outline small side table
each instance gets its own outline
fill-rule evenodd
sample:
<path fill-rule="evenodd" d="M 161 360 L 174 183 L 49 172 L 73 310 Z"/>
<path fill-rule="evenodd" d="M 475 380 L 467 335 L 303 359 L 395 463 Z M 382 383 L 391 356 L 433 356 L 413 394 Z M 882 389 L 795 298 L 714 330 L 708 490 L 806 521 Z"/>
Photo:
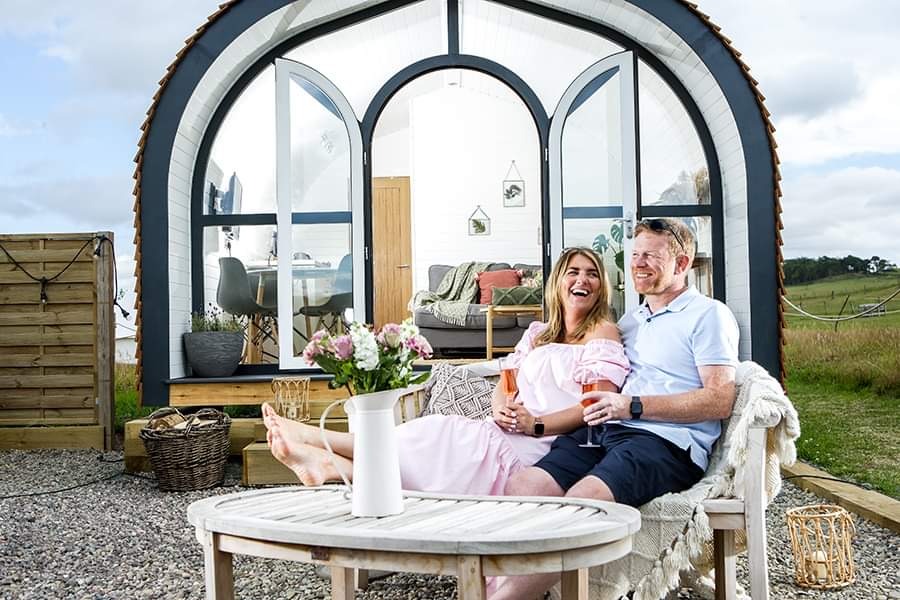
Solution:
<path fill-rule="evenodd" d="M 488 305 L 480 311 L 486 313 L 486 359 L 492 359 L 494 351 L 503 351 L 510 352 L 515 349 L 512 347 L 495 347 L 493 343 L 493 320 L 494 316 L 524 316 L 531 315 L 535 316 L 539 319 L 542 318 L 543 310 L 542 305 L 537 304 L 533 305 Z"/>

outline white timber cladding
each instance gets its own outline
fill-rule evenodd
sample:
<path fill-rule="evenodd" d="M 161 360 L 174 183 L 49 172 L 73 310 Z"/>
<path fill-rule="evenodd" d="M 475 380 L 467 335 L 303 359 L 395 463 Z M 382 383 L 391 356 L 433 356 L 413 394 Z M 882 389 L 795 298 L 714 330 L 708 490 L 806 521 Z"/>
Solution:
<path fill-rule="evenodd" d="M 170 345 L 170 376 L 176 377 L 184 373 L 181 335 L 188 327 L 191 306 L 189 244 L 190 186 L 200 140 L 225 93 L 260 56 L 291 35 L 381 1 L 325 0 L 299 0 L 259 20 L 239 36 L 217 57 L 196 88 L 180 121 L 170 165 L 169 183 Z M 723 186 L 726 280 L 728 304 L 737 317 L 741 331 L 741 359 L 750 358 L 750 299 L 747 209 L 748 205 L 745 162 L 736 123 L 723 93 L 708 69 L 685 41 L 653 16 L 621 0 L 542 0 L 545 5 L 599 22 L 619 31 L 653 52 L 686 87 L 707 123 L 719 158 Z"/>

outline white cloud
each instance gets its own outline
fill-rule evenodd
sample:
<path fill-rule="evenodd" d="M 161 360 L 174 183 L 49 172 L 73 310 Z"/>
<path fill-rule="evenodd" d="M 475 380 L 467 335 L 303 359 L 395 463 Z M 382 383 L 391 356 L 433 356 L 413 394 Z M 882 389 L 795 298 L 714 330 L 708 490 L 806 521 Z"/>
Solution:
<path fill-rule="evenodd" d="M 0 113 L 0 138 L 9 137 L 23 136 L 32 134 L 38 127 L 34 124 L 30 124 L 14 121 L 6 117 L 4 114 Z"/>
<path fill-rule="evenodd" d="M 785 252 L 787 258 L 803 256 L 814 257 L 825 255 L 838 257 L 850 254 L 866 258 L 876 255 L 894 260 L 900 259 L 900 238 L 896 235 L 900 227 L 900 171 L 876 167 L 861 168 L 852 167 L 825 174 L 808 172 L 784 181 L 783 209 Z"/>
<path fill-rule="evenodd" d="M 57 58 L 67 63 L 75 63 L 79 57 L 79 53 L 71 47 L 63 44 L 57 44 L 50 46 L 41 51 L 41 55 L 53 58 Z"/>

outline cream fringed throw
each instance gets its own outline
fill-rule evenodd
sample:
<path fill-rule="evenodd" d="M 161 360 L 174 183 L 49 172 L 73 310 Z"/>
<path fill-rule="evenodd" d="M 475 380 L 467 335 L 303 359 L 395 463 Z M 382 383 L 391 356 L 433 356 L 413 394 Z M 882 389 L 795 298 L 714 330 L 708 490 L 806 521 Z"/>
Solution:
<path fill-rule="evenodd" d="M 642 527 L 635 536 L 632 553 L 620 560 L 590 570 L 590 600 L 615 600 L 634 588 L 634 600 L 655 600 L 663 597 L 680 582 L 679 571 L 693 569 L 705 574 L 710 568 L 712 531 L 700 504 L 704 499 L 718 497 L 743 497 L 743 489 L 735 481 L 741 481 L 746 458 L 749 429 L 755 424 L 765 422 L 770 415 L 779 415 L 781 419 L 778 425 L 768 431 L 766 448 L 765 485 L 768 504 L 781 489 L 780 463 L 791 464 L 796 460 L 795 442 L 800 433 L 797 413 L 778 382 L 756 363 L 744 362 L 739 365 L 736 376 L 737 396 L 732 417 L 723 423 L 724 434 L 714 449 L 707 472 L 702 480 L 686 491 L 657 498 L 641 507 Z M 558 597 L 558 586 L 554 591 L 554 597 Z"/>

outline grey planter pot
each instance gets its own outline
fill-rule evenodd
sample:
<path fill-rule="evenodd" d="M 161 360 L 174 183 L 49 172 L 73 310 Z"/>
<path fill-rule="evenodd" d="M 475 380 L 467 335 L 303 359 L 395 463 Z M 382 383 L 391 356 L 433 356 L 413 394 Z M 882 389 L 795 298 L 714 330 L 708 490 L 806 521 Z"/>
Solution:
<path fill-rule="evenodd" d="M 188 362 L 195 376 L 206 377 L 223 377 L 232 375 L 236 370 L 242 355 L 244 338 L 243 332 L 207 331 L 205 332 L 192 332 L 183 334 L 184 345 Z"/>

